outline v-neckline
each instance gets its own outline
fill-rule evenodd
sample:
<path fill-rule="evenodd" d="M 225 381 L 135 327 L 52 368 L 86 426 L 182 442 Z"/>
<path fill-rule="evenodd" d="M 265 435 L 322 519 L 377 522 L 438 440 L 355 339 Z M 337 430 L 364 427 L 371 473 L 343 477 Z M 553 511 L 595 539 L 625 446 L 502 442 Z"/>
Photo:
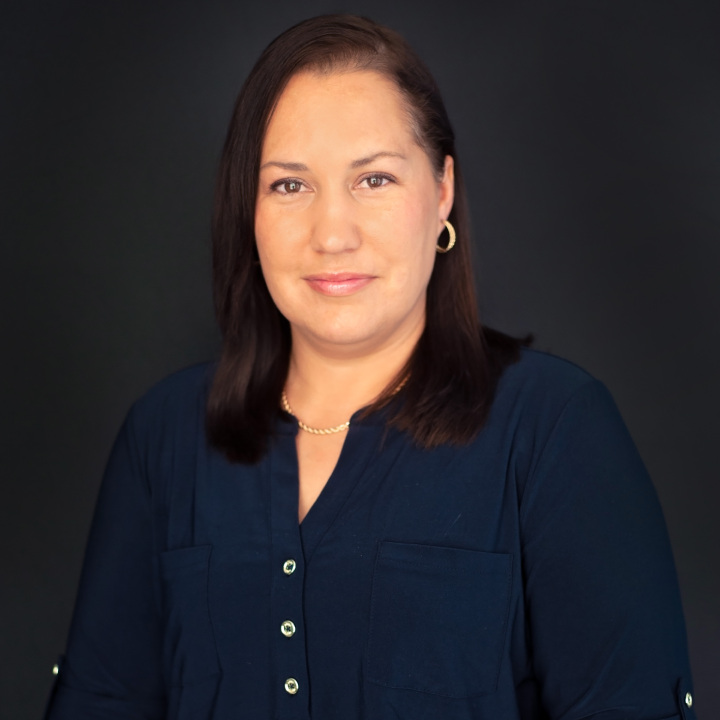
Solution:
<path fill-rule="evenodd" d="M 298 527 L 306 564 L 326 534 L 335 523 L 362 476 L 378 450 L 378 440 L 386 425 L 383 411 L 362 420 L 358 418 L 359 412 L 354 414 L 339 456 L 337 462 L 324 486 L 302 520 L 298 523 L 299 471 L 297 451 L 295 440 L 299 428 L 281 420 L 284 445 L 283 452 L 292 453 L 292 463 L 282 463 L 288 472 L 292 466 L 293 477 L 294 503 L 283 503 L 286 510 L 293 508 L 295 525 Z"/>

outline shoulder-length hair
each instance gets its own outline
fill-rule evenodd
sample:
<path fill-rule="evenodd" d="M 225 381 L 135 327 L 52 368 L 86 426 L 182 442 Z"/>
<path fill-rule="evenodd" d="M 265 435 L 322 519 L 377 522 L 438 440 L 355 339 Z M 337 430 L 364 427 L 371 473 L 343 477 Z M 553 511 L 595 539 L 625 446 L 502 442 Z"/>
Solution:
<path fill-rule="evenodd" d="M 206 422 L 209 441 L 232 460 L 253 463 L 262 457 L 279 410 L 279 402 L 288 371 L 291 344 L 290 325 L 273 303 L 259 266 L 254 233 L 255 210 L 261 150 L 269 119 L 289 79 L 301 70 L 328 73 L 338 70 L 368 70 L 380 73 L 396 85 L 408 106 L 410 122 L 418 144 L 425 150 L 440 179 L 446 155 L 454 157 L 455 197 L 449 220 L 457 230 L 458 242 L 451 252 L 438 256 L 428 285 L 425 328 L 405 367 L 365 411 L 367 415 L 388 404 L 402 384 L 402 393 L 392 405 L 390 424 L 407 432 L 421 446 L 429 448 L 446 443 L 466 443 L 474 437 L 486 419 L 498 377 L 505 365 L 518 357 L 518 342 L 480 328 L 473 282 L 466 194 L 452 130 L 438 87 L 426 66 L 399 34 L 368 19 L 347 15 L 327 15 L 304 21 L 281 34 L 265 49 L 248 77 L 236 102 L 219 167 L 213 222 L 213 279 L 215 311 L 223 337 L 223 349 L 208 397 Z"/>

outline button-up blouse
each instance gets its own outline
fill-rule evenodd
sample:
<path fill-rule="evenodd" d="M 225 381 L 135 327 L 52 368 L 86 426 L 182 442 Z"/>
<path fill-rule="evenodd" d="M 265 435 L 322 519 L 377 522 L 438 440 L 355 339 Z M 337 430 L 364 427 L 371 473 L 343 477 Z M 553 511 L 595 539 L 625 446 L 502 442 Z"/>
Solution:
<path fill-rule="evenodd" d="M 98 499 L 68 645 L 48 711 L 49 720 L 109 719 L 190 720 L 542 720 L 695 718 L 683 620 L 670 546 L 656 494 L 607 389 L 576 366 L 536 351 L 527 351 L 501 378 L 488 422 L 471 444 L 424 450 L 386 423 L 386 412 L 352 420 L 337 466 L 303 522 L 298 524 L 297 424 L 280 413 L 268 452 L 257 465 L 233 464 L 207 445 L 204 429 L 205 398 L 213 366 L 199 366 L 176 374 L 153 389 L 132 408 L 115 444 Z"/>

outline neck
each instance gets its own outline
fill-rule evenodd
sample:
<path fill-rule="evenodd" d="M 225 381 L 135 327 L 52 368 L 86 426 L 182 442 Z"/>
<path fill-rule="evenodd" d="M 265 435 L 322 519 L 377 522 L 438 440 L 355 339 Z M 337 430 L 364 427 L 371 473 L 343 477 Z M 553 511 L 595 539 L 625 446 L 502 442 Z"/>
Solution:
<path fill-rule="evenodd" d="M 286 387 L 287 396 L 294 411 L 303 422 L 314 427 L 330 427 L 346 422 L 356 411 L 372 403 L 398 375 L 406 364 L 419 336 L 419 332 L 410 342 L 398 343 L 370 353 L 357 355 L 329 353 L 293 335 L 293 345 Z"/>

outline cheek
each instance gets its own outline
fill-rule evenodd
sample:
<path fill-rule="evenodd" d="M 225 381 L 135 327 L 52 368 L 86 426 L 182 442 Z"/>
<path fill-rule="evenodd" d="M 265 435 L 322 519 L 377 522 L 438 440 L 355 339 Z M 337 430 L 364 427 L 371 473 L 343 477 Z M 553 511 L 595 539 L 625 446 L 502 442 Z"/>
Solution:
<path fill-rule="evenodd" d="M 297 224 L 290 222 L 285 213 L 280 213 L 265 209 L 260 206 L 256 210 L 255 223 L 254 227 L 257 249 L 262 268 L 267 280 L 269 275 L 286 267 L 295 255 L 292 251 L 292 245 L 298 232 Z"/>
<path fill-rule="evenodd" d="M 408 259 L 409 263 L 418 270 L 422 270 L 429 274 L 432 268 L 435 257 L 435 249 L 437 242 L 435 228 L 436 210 L 427 202 L 417 202 L 407 206 L 398 221 L 397 226 L 397 236 L 403 238 L 403 252 Z"/>
<path fill-rule="evenodd" d="M 395 288 L 398 293 L 413 298 L 424 292 L 429 281 L 434 265 L 436 255 L 435 248 L 436 243 L 426 223 L 418 222 L 417 215 L 407 219 L 400 232 L 394 238 L 392 263 L 394 267 Z"/>
<path fill-rule="evenodd" d="M 284 252 L 277 238 L 282 236 L 275 227 L 267 223 L 260 213 L 256 213 L 255 230 L 256 245 L 262 273 L 271 296 L 277 306 L 281 303 L 282 287 L 282 278 L 284 267 L 284 261 L 291 253 Z"/>
<path fill-rule="evenodd" d="M 258 253 L 261 257 L 265 256 L 272 251 L 272 240 L 279 235 L 277 226 L 278 224 L 278 218 L 274 217 L 272 213 L 266 210 L 265 211 L 261 205 L 256 208 L 254 228 L 257 248 L 258 248 Z"/>

